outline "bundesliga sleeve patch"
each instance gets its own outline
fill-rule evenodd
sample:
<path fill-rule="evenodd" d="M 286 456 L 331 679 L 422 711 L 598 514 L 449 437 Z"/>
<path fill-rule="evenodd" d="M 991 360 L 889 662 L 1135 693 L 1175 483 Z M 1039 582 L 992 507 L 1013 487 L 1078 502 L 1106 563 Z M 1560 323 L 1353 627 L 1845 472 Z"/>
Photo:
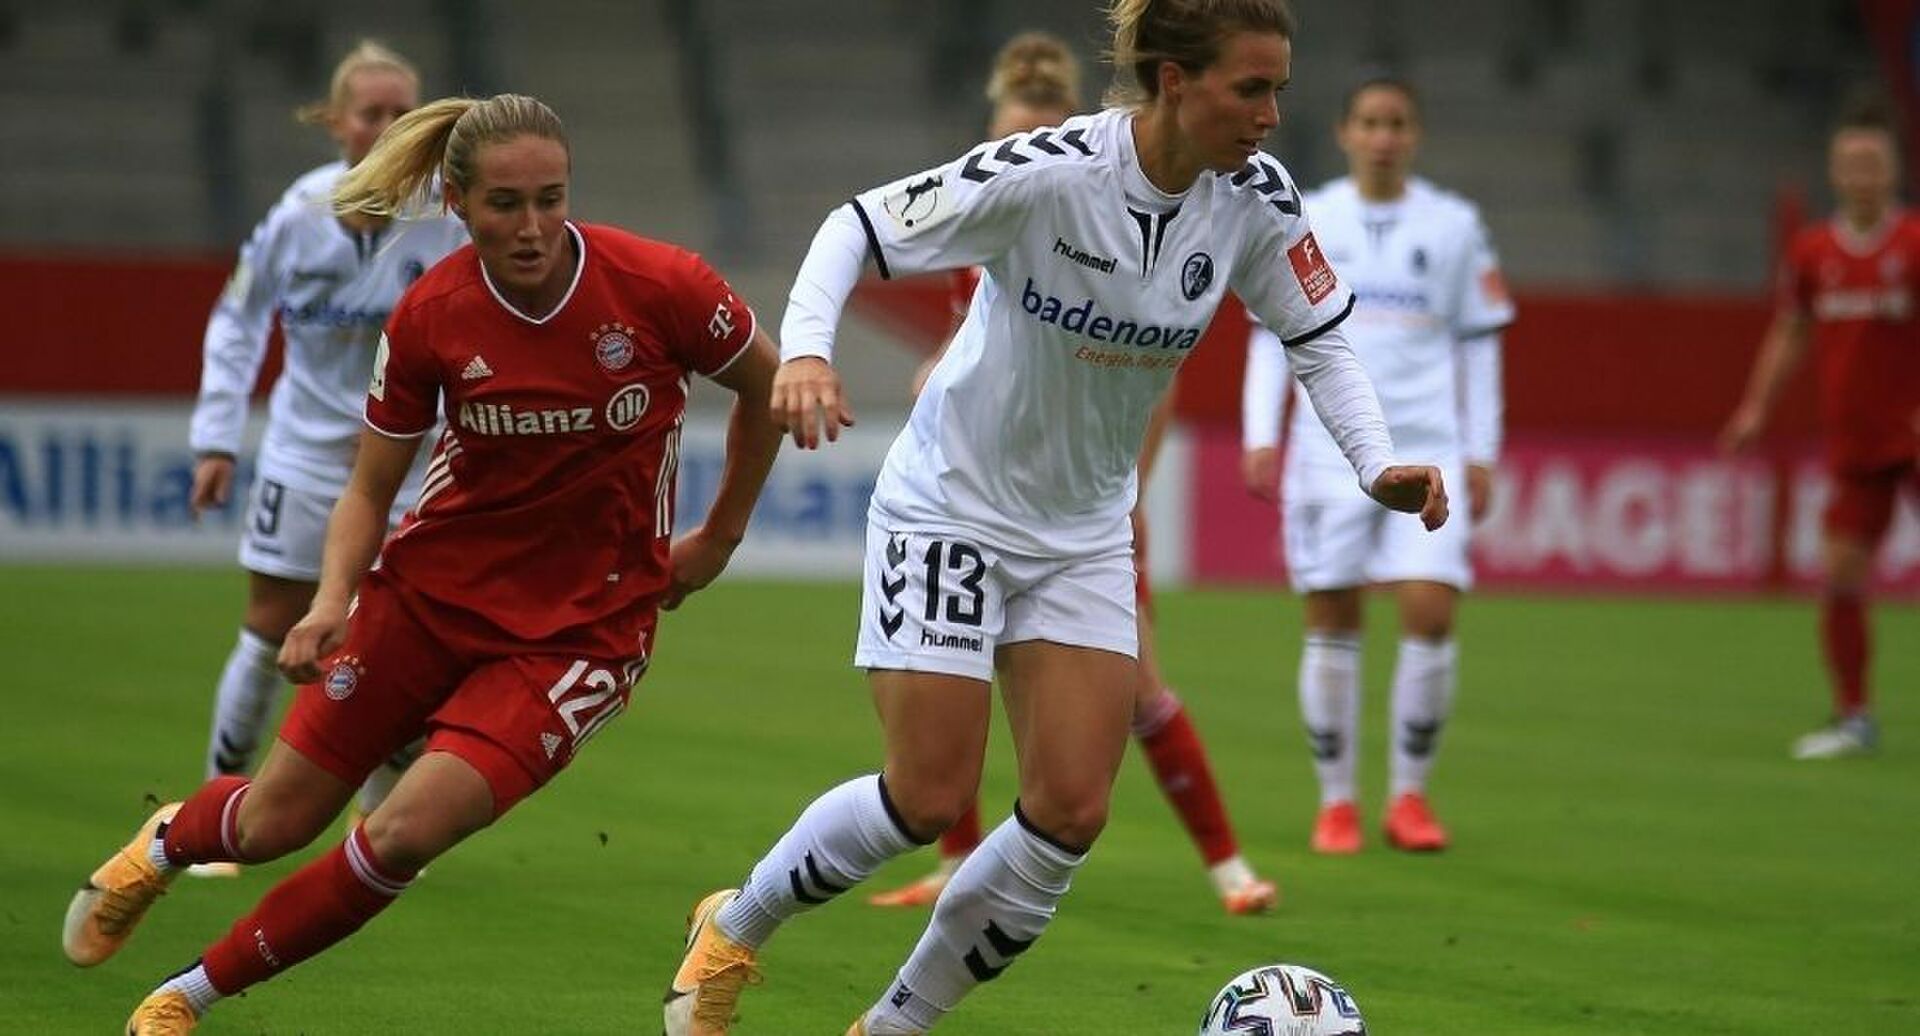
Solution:
<path fill-rule="evenodd" d="M 387 335 L 383 332 L 379 337 L 369 388 L 369 395 L 377 401 L 384 402 L 386 393 L 386 370 L 390 349 Z"/>
<path fill-rule="evenodd" d="M 1287 251 L 1289 261 L 1309 304 L 1317 305 L 1333 291 L 1337 283 L 1337 277 L 1325 258 L 1313 235 L 1309 233 Z"/>
<path fill-rule="evenodd" d="M 911 237 L 943 222 L 955 213 L 956 207 L 951 188 L 945 184 L 943 173 L 935 171 L 911 176 L 880 188 L 881 206 L 899 227 L 899 237 Z"/>

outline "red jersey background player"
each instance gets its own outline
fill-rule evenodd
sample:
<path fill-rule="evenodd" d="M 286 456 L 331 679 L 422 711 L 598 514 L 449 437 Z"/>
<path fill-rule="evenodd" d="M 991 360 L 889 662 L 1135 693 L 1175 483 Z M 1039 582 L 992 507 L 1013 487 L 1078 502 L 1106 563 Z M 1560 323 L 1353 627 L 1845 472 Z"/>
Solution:
<path fill-rule="evenodd" d="M 69 909 L 64 945 L 75 964 L 95 965 L 117 950 L 146 909 L 184 865 L 212 860 L 267 861 L 305 845 L 331 821 L 369 770 L 424 731 L 427 751 L 343 844 L 284 880 L 197 961 L 160 985 L 137 1009 L 126 1030 L 138 1036 L 189 1032 L 209 1006 L 332 946 L 384 909 L 427 862 L 493 821 L 564 769 L 584 742 L 622 710 L 651 653 L 656 614 L 717 577 L 740 539 L 780 441 L 767 402 L 777 352 L 742 301 L 696 255 L 612 229 L 568 221 L 569 149 L 558 117 L 532 97 L 442 100 L 399 119 L 334 193 L 341 213 L 392 214 L 441 176 L 447 201 L 473 239 L 410 288 L 389 320 L 374 366 L 358 460 L 329 525 L 321 582 L 310 611 L 289 633 L 279 660 L 289 678 L 306 682 L 257 778 L 220 776 L 183 803 L 163 807 L 95 873 Z M 691 373 L 709 377 L 737 393 L 721 490 L 706 523 L 670 545 L 677 447 Z M 447 421 L 412 514 L 383 549 L 386 514 L 442 398 Z"/>
<path fill-rule="evenodd" d="M 1723 434 L 1729 448 L 1746 448 L 1759 437 L 1790 375 L 1811 347 L 1815 354 L 1832 496 L 1824 515 L 1821 638 L 1833 685 L 1834 713 L 1831 725 L 1800 738 L 1793 749 L 1795 758 L 1818 759 L 1866 753 L 1877 745 L 1877 729 L 1870 715 L 1867 676 L 1869 644 L 1864 602 L 1873 558 L 1891 523 L 1899 496 L 1920 497 L 1920 268 L 1920 218 L 1898 205 L 1899 149 L 1889 121 L 1865 115 L 1845 121 L 1832 136 L 1828 167 L 1839 210 L 1830 221 L 1803 229 L 1791 243 L 1778 283 L 1778 313 L 1762 346 L 1745 395 Z"/>
<path fill-rule="evenodd" d="M 1139 664 L 1132 729 L 1162 791 L 1198 849 L 1223 907 L 1231 914 L 1251 914 L 1269 910 L 1279 897 L 1275 883 L 1260 878 L 1244 859 L 1197 728 L 1159 668 L 1152 633 L 1151 600 L 1146 567 L 1147 532 L 1143 504 L 1133 510 Z M 1079 63 L 1063 41 L 1045 32 L 1028 32 L 1011 39 L 998 53 L 986 93 L 993 106 L 988 140 L 1060 124 L 1078 109 Z M 932 907 L 954 872 L 984 838 L 977 799 L 939 838 L 940 861 L 932 872 L 904 886 L 870 895 L 867 901 L 876 906 Z M 982 272 L 975 266 L 948 273 L 954 331 L 969 311 Z M 1140 485 L 1147 485 L 1171 411 L 1171 395 L 1155 410 L 1138 463 Z M 916 370 L 912 391 L 917 397 L 945 347 Z"/>

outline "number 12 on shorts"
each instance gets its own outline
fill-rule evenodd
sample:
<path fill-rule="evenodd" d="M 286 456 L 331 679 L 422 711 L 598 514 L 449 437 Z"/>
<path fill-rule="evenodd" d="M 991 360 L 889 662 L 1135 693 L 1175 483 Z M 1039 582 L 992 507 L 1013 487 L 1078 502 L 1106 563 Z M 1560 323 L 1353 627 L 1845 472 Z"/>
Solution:
<path fill-rule="evenodd" d="M 621 690 L 632 686 L 646 666 L 645 658 L 628 663 L 619 678 L 607 668 L 593 668 L 588 660 L 576 660 L 548 691 L 548 699 L 567 729 L 575 752 L 589 739 L 625 708 L 626 702 Z"/>

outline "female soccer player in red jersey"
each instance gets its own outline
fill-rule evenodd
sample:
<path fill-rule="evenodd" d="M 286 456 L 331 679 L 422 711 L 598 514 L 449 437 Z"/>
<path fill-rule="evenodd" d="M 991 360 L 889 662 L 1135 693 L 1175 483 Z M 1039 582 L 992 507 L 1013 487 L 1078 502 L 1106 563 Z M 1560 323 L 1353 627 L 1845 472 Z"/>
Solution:
<path fill-rule="evenodd" d="M 885 736 L 884 764 L 818 795 L 756 864 L 741 888 L 714 891 L 694 909 L 686 953 L 662 1004 L 667 1036 L 726 1034 L 742 988 L 757 974 L 757 951 L 785 922 L 850 890 L 887 860 L 934 840 L 975 799 L 997 681 L 1020 763 L 1020 796 L 1012 811 L 951 876 L 915 948 L 849 1030 L 867 1036 L 923 1033 L 1031 948 L 1044 932 L 1107 819 L 1111 786 L 1128 742 L 1138 659 L 1131 522 L 1141 448 L 1150 418 L 1229 289 L 1283 337 L 1291 363 L 1359 478 L 1375 499 L 1440 527 L 1448 510 L 1438 468 L 1397 464 L 1372 385 L 1338 330 L 1354 301 L 1316 242 L 1290 176 L 1258 148 L 1278 120 L 1277 92 L 1291 79 L 1292 19 L 1284 0 L 1114 0 L 1116 64 L 1138 84 L 1138 95 L 1100 113 L 977 146 L 961 157 L 862 193 L 827 216 L 802 263 L 789 299 L 773 404 L 800 447 L 814 448 L 852 422 L 831 357 L 840 311 L 868 260 L 883 276 L 984 267 L 970 311 L 885 459 L 870 503 L 863 601 L 854 664 L 864 669 Z"/>
<path fill-rule="evenodd" d="M 153 815 L 126 847 L 102 864 L 70 907 L 63 945 L 75 964 L 95 965 L 113 953 L 182 866 L 210 860 L 267 861 L 303 847 L 331 821 L 363 777 L 398 747 L 425 731 L 427 751 L 345 842 L 284 880 L 198 960 L 160 985 L 135 1011 L 127 1032 L 147 1036 L 189 1032 L 209 1006 L 332 946 L 384 909 L 426 863 L 495 820 L 562 770 L 588 738 L 620 712 L 649 660 L 658 608 L 670 608 L 720 575 L 740 539 L 779 444 L 768 401 L 777 351 L 742 300 L 697 255 L 618 230 L 569 220 L 569 148 L 559 118 L 537 99 L 507 95 L 437 101 L 400 119 L 334 193 L 340 212 L 390 215 L 412 203 L 439 175 L 448 207 L 466 224 L 473 242 L 439 263 L 408 292 L 386 327 L 370 384 L 359 457 L 330 523 L 320 585 L 309 613 L 290 632 L 278 661 L 289 677 L 305 684 L 257 778 L 221 777 Z M 710 378 L 737 394 L 720 491 L 706 522 L 671 544 L 678 442 L 691 373 Z M 388 508 L 442 397 L 446 422 L 411 517 L 383 548 Z"/>
<path fill-rule="evenodd" d="M 1199 850 L 1224 909 L 1236 915 L 1268 910 L 1277 899 L 1276 885 L 1257 876 L 1243 858 L 1196 727 L 1157 665 L 1152 637 L 1151 602 L 1145 567 L 1146 532 L 1143 508 L 1136 505 L 1133 516 L 1140 658 L 1132 727 L 1160 787 Z M 1070 49 L 1054 35 L 1032 31 L 1011 39 L 1000 51 L 986 92 L 993 107 L 988 137 L 998 139 L 1063 123 L 1079 107 L 1079 67 Z M 881 906 L 932 906 L 961 862 L 983 841 L 977 800 L 940 836 L 940 861 L 934 871 L 904 886 L 871 895 L 868 902 Z M 1156 411 L 1139 459 L 1139 481 L 1147 483 L 1163 435 L 1170 399 Z M 977 267 L 953 273 L 956 317 L 965 318 L 980 276 Z M 915 379 L 917 395 L 937 357 L 922 366 Z"/>
<path fill-rule="evenodd" d="M 1723 442 L 1734 451 L 1747 448 L 1760 437 L 1790 376 L 1811 348 L 1816 358 L 1832 496 L 1824 514 L 1821 640 L 1832 683 L 1834 710 L 1830 725 L 1799 738 L 1792 751 L 1797 759 L 1821 759 L 1866 754 L 1877 744 L 1877 729 L 1870 714 L 1867 678 L 1869 647 L 1865 602 L 1874 555 L 1890 526 L 1899 495 L 1920 501 L 1920 218 L 1898 205 L 1899 146 L 1889 120 L 1864 112 L 1841 123 L 1829 142 L 1829 176 L 1840 208 L 1832 220 L 1805 228 L 1792 241 L 1779 278 L 1777 314 L 1760 349 L 1744 398 L 1724 429 Z"/>

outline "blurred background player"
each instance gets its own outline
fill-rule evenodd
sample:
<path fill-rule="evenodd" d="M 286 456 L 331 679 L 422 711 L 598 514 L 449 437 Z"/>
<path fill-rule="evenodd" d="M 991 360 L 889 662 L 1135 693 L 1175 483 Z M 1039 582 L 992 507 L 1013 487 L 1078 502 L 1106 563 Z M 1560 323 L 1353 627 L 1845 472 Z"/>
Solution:
<path fill-rule="evenodd" d="M 854 421 L 831 361 L 842 308 L 869 260 L 885 276 L 984 267 L 970 312 L 886 456 L 868 511 L 866 566 L 855 665 L 865 669 L 886 745 L 882 767 L 821 793 L 756 864 L 742 888 L 716 890 L 697 903 L 663 1010 L 667 1036 L 715 1036 L 729 1031 L 742 988 L 758 974 L 757 951 L 785 922 L 854 888 L 884 862 L 935 840 L 976 799 L 996 678 L 1015 743 L 1021 791 L 1012 811 L 951 876 L 915 949 L 848 1030 L 858 1036 L 926 1033 L 980 984 L 1000 975 L 1043 934 L 1107 819 L 1113 780 L 1125 751 L 1139 677 L 1131 518 L 1147 424 L 1229 289 L 1286 336 L 1292 363 L 1360 481 L 1381 500 L 1439 527 L 1448 509 L 1438 468 L 1397 464 L 1372 385 L 1339 330 L 1354 300 L 1320 255 L 1287 173 L 1258 147 L 1279 122 L 1277 94 L 1291 79 L 1293 18 L 1282 0 L 1117 0 L 1110 8 L 1114 61 L 1134 86 L 1115 108 L 981 146 L 953 161 L 867 191 L 831 212 L 815 236 L 790 294 L 772 403 L 801 448 L 814 448 Z"/>
<path fill-rule="evenodd" d="M 1242 857 L 1201 740 L 1185 708 L 1159 671 L 1152 643 L 1151 603 L 1146 564 L 1147 534 L 1143 505 L 1137 504 L 1133 512 L 1140 678 L 1137 686 L 1132 727 L 1160 787 L 1200 851 L 1218 896 L 1229 914 L 1256 913 L 1270 908 L 1278 897 L 1274 883 L 1259 878 Z M 1069 47 L 1055 35 L 1031 31 L 1011 39 L 999 53 L 985 94 L 993 107 L 987 137 L 996 140 L 1065 122 L 1079 107 L 1080 66 Z M 933 872 L 907 885 L 868 897 L 873 905 L 915 907 L 932 905 L 957 867 L 983 838 L 977 799 L 939 839 L 940 860 Z M 1155 410 L 1138 463 L 1140 486 L 1147 486 L 1170 413 L 1171 395 Z M 977 268 L 952 273 L 956 319 L 965 319 L 980 275 Z M 937 355 L 919 368 L 913 388 L 916 397 L 938 359 Z"/>
<path fill-rule="evenodd" d="M 69 960 L 88 967 L 111 957 L 182 866 L 214 860 L 268 861 L 303 847 L 329 823 L 367 774 L 423 732 L 427 750 L 343 843 L 290 875 L 197 960 L 150 993 L 127 1024 L 129 1036 L 173 1036 L 190 1031 L 212 1005 L 339 943 L 388 906 L 427 862 L 491 823 L 555 777 L 593 734 L 622 712 L 653 651 L 657 614 L 718 577 L 739 543 L 780 442 L 767 405 L 777 350 L 729 285 L 692 252 L 569 218 L 571 154 L 559 117 L 530 96 L 436 101 L 399 119 L 334 194 L 339 211 L 383 217 L 417 203 L 436 177 L 474 242 L 437 265 L 401 299 L 380 339 L 356 462 L 329 525 L 321 582 L 310 610 L 289 633 L 278 660 L 288 677 L 304 684 L 258 777 L 218 776 L 185 801 L 160 808 L 72 900 L 62 941 Z M 671 543 L 679 440 L 691 374 L 712 379 L 736 394 L 719 491 L 704 524 Z M 418 503 L 402 530 L 387 538 L 387 514 L 444 399 L 446 420 Z"/>
<path fill-rule="evenodd" d="M 365 395 L 382 326 L 402 294 L 422 273 L 466 240 L 459 221 L 436 211 L 403 218 L 336 216 L 330 201 L 335 184 L 367 155 L 384 129 L 418 104 L 419 76 L 403 56 L 368 40 L 351 50 L 334 69 L 328 98 L 299 112 L 300 120 L 323 126 L 339 145 L 342 157 L 297 178 L 251 235 L 207 326 L 200 388 L 189 439 L 196 456 L 191 503 L 197 513 L 228 502 L 252 392 L 276 316 L 285 342 L 283 368 L 274 386 L 238 558 L 249 575 L 248 600 L 241 630 L 218 681 L 205 764 L 205 779 L 248 772 L 282 686 L 275 659 L 288 631 L 306 611 L 318 585 L 327 518 L 348 480 L 361 427 Z M 364 812 L 376 806 L 408 757 L 405 752 L 369 777 L 359 805 Z M 417 494 L 421 469 L 416 466 L 394 504 L 391 519 L 396 523 Z M 233 875 L 236 865 L 221 863 L 194 867 L 196 875 Z"/>
<path fill-rule="evenodd" d="M 1899 496 L 1920 499 L 1920 220 L 1898 203 L 1899 145 L 1890 115 L 1867 103 L 1845 118 L 1829 138 L 1828 170 L 1838 209 L 1831 219 L 1801 229 L 1788 249 L 1778 280 L 1776 315 L 1761 345 L 1744 396 L 1723 430 L 1723 444 L 1735 452 L 1751 447 L 1763 433 L 1788 382 L 1810 349 L 1815 350 L 1831 495 L 1823 516 L 1820 640 L 1831 680 L 1833 710 L 1830 725 L 1799 738 L 1791 752 L 1797 759 L 1823 759 L 1870 753 L 1878 739 L 1868 691 L 1869 637 L 1865 605 L 1874 558 L 1891 524 Z"/>
<path fill-rule="evenodd" d="M 1439 460 L 1448 483 L 1467 486 L 1471 518 L 1486 514 L 1501 436 L 1500 331 L 1514 319 L 1493 249 L 1475 206 L 1411 173 L 1421 136 L 1420 102 L 1406 81 L 1385 76 L 1366 80 L 1349 94 L 1336 134 L 1350 173 L 1309 194 L 1305 202 L 1324 250 L 1358 298 L 1347 334 L 1379 393 L 1397 451 Z M 1363 591 L 1368 585 L 1389 584 L 1399 605 L 1401 633 L 1392 691 L 1391 788 L 1384 826 L 1388 842 L 1404 850 L 1444 849 L 1448 837 L 1426 801 L 1427 775 L 1455 694 L 1457 655 L 1453 632 L 1459 595 L 1471 585 L 1470 522 L 1455 521 L 1429 534 L 1418 521 L 1383 508 L 1355 488 L 1337 446 L 1307 407 L 1295 405 L 1287 443 L 1283 521 L 1286 562 L 1294 589 L 1304 594 L 1306 638 L 1299 669 L 1299 698 L 1321 788 L 1321 806 L 1310 843 L 1318 853 L 1353 853 L 1362 846 L 1356 782 Z M 1244 472 L 1250 491 L 1272 500 L 1276 486 L 1279 428 L 1288 382 L 1279 338 L 1255 325 L 1244 392 Z"/>

